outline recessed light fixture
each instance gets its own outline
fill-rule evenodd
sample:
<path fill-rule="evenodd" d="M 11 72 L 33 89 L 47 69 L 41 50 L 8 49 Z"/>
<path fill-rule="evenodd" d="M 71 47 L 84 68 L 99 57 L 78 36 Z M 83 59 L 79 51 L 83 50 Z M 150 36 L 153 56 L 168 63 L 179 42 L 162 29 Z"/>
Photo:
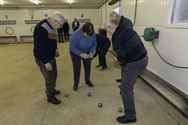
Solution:
<path fill-rule="evenodd" d="M 40 2 L 37 0 L 30 0 L 31 2 L 38 5 Z"/>
<path fill-rule="evenodd" d="M 2 0 L 0 0 L 0 5 L 4 5 L 6 3 Z"/>

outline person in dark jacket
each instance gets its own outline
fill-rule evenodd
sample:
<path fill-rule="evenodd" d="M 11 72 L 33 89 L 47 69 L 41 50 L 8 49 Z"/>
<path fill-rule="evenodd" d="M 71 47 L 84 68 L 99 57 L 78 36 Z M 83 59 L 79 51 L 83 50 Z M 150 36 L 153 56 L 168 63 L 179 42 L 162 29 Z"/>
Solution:
<path fill-rule="evenodd" d="M 64 36 L 65 40 L 69 40 L 69 25 L 67 20 L 66 20 L 63 26 Z"/>
<path fill-rule="evenodd" d="M 99 65 L 95 66 L 98 68 L 99 67 L 103 67 L 99 70 L 101 71 L 105 70 L 107 68 L 106 59 L 106 54 L 111 44 L 111 43 L 108 37 L 104 36 L 102 36 L 106 34 L 101 35 L 97 34 L 96 37 L 97 43 L 97 47 L 95 57 L 98 55 L 99 59 Z"/>
<path fill-rule="evenodd" d="M 34 30 L 34 36 L 33 34 L 34 40 L 34 47 L 33 51 L 35 59 L 36 62 L 45 79 L 46 85 L 46 87 L 47 101 L 53 104 L 60 104 L 61 102 L 60 100 L 55 97 L 55 95 L 60 94 L 60 91 L 56 90 L 55 87 L 56 87 L 57 71 L 56 61 L 55 57 L 57 53 L 57 47 L 56 34 L 56 30 L 63 26 L 64 22 L 64 17 L 59 13 L 57 13 L 52 16 L 39 22 L 36 26 Z"/>
<path fill-rule="evenodd" d="M 79 21 L 75 18 L 74 19 L 73 23 L 72 21 L 72 26 L 73 32 L 78 29 L 79 29 L 80 25 Z"/>
<path fill-rule="evenodd" d="M 70 53 L 73 65 L 74 77 L 74 83 L 73 90 L 76 91 L 78 90 L 78 86 L 80 78 L 81 62 L 82 59 L 83 63 L 85 71 L 85 82 L 89 87 L 93 87 L 94 86 L 90 79 L 91 65 L 92 58 L 93 58 L 96 51 L 97 42 L 96 41 L 96 33 L 95 35 L 93 24 L 89 22 L 88 22 L 84 24 L 81 29 L 79 29 L 74 32 L 73 33 L 70 42 Z"/>
<path fill-rule="evenodd" d="M 62 27 L 57 30 L 58 32 L 59 43 L 63 42 L 62 43 L 64 42 L 63 33 L 63 27 Z"/>
<path fill-rule="evenodd" d="M 115 31 L 112 35 L 112 42 L 114 51 L 116 52 L 118 61 L 119 61 L 123 68 L 123 75 L 120 87 L 120 91 L 122 99 L 124 106 L 124 112 L 126 114 L 120 117 L 117 117 L 117 121 L 120 123 L 132 123 L 136 122 L 136 113 L 134 99 L 134 93 L 133 91 L 134 85 L 139 75 L 146 67 L 148 63 L 148 60 L 147 51 L 138 35 L 132 28 L 127 25 L 126 24 L 120 15 L 114 12 L 113 11 L 110 15 L 110 19 L 113 24 L 117 26 L 116 30 Z M 110 27 L 106 28 L 109 33 L 112 33 Z"/>

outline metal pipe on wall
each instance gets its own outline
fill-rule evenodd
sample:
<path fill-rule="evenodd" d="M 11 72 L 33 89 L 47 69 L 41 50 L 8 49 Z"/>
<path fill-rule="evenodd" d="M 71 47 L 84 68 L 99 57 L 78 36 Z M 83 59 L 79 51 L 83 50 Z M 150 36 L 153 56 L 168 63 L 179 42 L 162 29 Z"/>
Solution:
<path fill-rule="evenodd" d="M 138 4 L 138 0 L 135 1 L 135 6 L 134 19 L 134 26 L 136 23 L 137 11 Z"/>

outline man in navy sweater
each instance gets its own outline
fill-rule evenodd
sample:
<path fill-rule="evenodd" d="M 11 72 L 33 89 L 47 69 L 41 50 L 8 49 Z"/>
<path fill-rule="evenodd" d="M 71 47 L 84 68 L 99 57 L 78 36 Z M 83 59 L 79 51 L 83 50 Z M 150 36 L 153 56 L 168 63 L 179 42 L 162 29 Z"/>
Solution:
<path fill-rule="evenodd" d="M 126 21 L 124 17 L 114 12 L 113 11 L 110 15 L 110 19 L 112 24 L 116 25 L 117 27 L 112 35 L 112 40 L 113 48 L 116 53 L 118 61 L 119 61 L 122 66 L 123 70 L 122 79 L 120 87 L 120 92 L 124 106 L 124 109 L 125 115 L 121 116 L 122 117 L 117 117 L 117 121 L 120 123 L 132 123 L 136 122 L 136 112 L 134 100 L 134 94 L 133 89 L 134 91 L 134 85 L 139 75 L 146 67 L 148 63 L 148 60 L 147 51 L 137 33 L 132 29 L 131 25 L 128 25 L 131 23 L 126 23 Z M 112 33 L 110 27 L 107 27 L 107 29 L 108 33 Z"/>
<path fill-rule="evenodd" d="M 36 26 L 34 30 L 34 36 L 33 34 L 34 40 L 34 48 L 33 50 L 35 59 L 45 79 L 46 85 L 46 87 L 47 101 L 53 104 L 59 104 L 62 102 L 56 98 L 55 95 L 60 94 L 60 91 L 59 91 L 55 89 L 56 85 L 57 73 L 56 61 L 55 57 L 57 50 L 56 31 L 58 29 L 63 26 L 64 22 L 64 18 L 61 14 L 57 13 L 50 17 L 39 22 Z"/>

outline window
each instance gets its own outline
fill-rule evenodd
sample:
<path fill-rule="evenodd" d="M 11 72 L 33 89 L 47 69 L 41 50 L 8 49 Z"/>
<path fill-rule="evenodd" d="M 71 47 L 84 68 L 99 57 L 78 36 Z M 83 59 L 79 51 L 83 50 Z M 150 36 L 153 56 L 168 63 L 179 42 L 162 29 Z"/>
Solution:
<path fill-rule="evenodd" d="M 172 18 L 171 19 L 171 23 L 188 23 L 188 0 L 175 0 L 173 8 Z"/>

